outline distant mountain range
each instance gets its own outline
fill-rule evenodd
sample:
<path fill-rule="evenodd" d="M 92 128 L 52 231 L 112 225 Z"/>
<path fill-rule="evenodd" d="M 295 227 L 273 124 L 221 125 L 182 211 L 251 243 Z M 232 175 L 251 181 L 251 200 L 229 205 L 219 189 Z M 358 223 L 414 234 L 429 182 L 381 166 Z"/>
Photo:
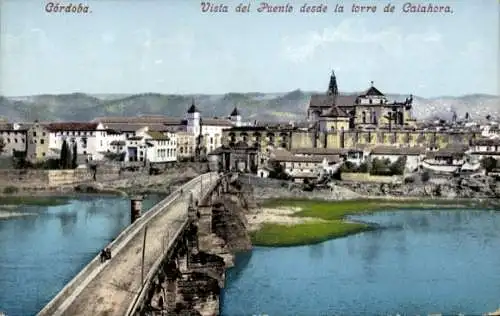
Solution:
<path fill-rule="evenodd" d="M 306 92 L 298 90 L 287 93 L 229 93 L 221 95 L 174 95 L 151 93 L 129 95 L 123 94 L 116 94 L 96 95 L 79 93 L 55 95 L 39 95 L 20 97 L 0 97 L 0 115 L 13 122 L 20 121 L 87 121 L 100 116 L 127 116 L 152 115 L 183 116 L 193 99 L 204 116 L 227 117 L 236 105 L 241 112 L 244 120 L 277 121 L 304 120 L 310 97 L 315 92 Z M 482 119 L 489 115 L 496 118 L 500 117 L 500 96 L 480 94 L 475 94 L 458 97 L 449 97 L 425 98 L 414 96 L 413 113 L 417 119 L 439 118 L 450 119 L 454 110 L 460 118 L 464 116 L 467 111 L 473 119 Z M 395 100 L 404 100 L 408 95 L 390 94 L 386 97 Z"/>

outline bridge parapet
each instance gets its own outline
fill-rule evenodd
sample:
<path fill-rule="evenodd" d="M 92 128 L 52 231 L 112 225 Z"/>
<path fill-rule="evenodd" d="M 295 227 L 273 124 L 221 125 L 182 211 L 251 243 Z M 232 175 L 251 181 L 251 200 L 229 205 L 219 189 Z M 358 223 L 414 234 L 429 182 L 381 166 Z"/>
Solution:
<path fill-rule="evenodd" d="M 184 197 L 180 190 L 189 190 L 204 181 L 209 183 L 220 176 L 216 173 L 208 173 L 191 180 L 145 213 L 123 231 L 107 246 L 113 252 L 113 258 L 105 263 L 101 263 L 98 255 L 92 259 L 90 263 L 75 276 L 38 314 L 39 316 L 51 315 L 67 315 L 76 314 L 96 315 L 101 314 L 98 307 L 91 307 L 89 305 L 85 311 L 85 301 L 88 293 L 83 294 L 91 282 L 99 283 L 96 277 L 101 278 L 112 277 L 113 271 L 106 268 L 120 263 L 116 258 L 122 255 L 122 251 L 133 239 L 137 239 L 140 232 L 145 230 L 147 225 L 158 218 L 166 218 L 164 212 L 169 207 L 179 201 L 180 197 Z M 97 304 L 94 302 L 87 302 L 87 304 Z M 187 214 L 185 213 L 185 221 L 187 222 Z M 76 300 L 78 304 L 73 304 Z"/>
<path fill-rule="evenodd" d="M 197 199 L 189 197 L 190 202 L 188 208 L 188 216 L 172 238 L 170 238 L 167 248 L 167 252 L 163 255 L 159 256 L 149 271 L 139 292 L 127 310 L 126 315 L 141 315 L 145 311 L 152 312 L 151 308 L 161 310 L 163 306 L 172 306 L 172 296 L 176 298 L 177 288 L 177 281 L 178 277 L 171 277 L 174 275 L 184 272 L 191 270 L 190 261 L 194 259 L 195 264 L 205 263 L 206 259 L 206 255 L 196 251 L 194 258 L 190 256 L 188 248 L 197 249 L 198 245 L 197 235 L 199 228 L 195 223 L 201 218 L 201 209 L 209 209 L 215 192 L 218 192 L 215 196 L 219 196 L 219 188 L 229 181 L 227 181 L 227 176 L 222 176 L 217 179 L 199 199 L 200 203 L 196 204 Z M 197 273 L 203 272 L 214 275 L 218 274 L 210 273 L 210 267 L 197 266 Z M 159 295 L 157 289 L 170 289 L 170 295 L 163 293 Z M 223 266 L 218 268 L 223 271 Z M 172 282 L 176 284 L 172 287 Z"/>
<path fill-rule="evenodd" d="M 237 175 L 225 175 L 201 199 L 199 204 L 190 208 L 190 213 L 183 229 L 168 248 L 172 251 L 158 260 L 150 271 L 142 289 L 136 300 L 130 307 L 126 315 L 130 316 L 147 315 L 183 314 L 196 315 L 213 315 L 218 314 L 218 299 L 225 282 L 225 269 L 232 264 L 234 258 L 232 251 L 248 250 L 251 245 L 245 227 L 245 219 L 242 213 L 243 203 L 232 193 L 231 184 L 237 179 Z M 237 234 L 227 234 L 234 229 L 241 229 L 244 231 Z M 230 242 L 235 235 L 241 241 Z M 234 249 L 243 244 L 243 248 Z M 234 203 L 227 204 L 231 199 Z"/>

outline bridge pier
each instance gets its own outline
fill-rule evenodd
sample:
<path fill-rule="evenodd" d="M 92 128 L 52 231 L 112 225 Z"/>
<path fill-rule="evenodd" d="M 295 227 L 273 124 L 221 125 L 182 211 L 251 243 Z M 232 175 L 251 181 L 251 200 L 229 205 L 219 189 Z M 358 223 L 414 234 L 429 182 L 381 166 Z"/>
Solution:
<path fill-rule="evenodd" d="M 136 196 L 131 198 L 130 217 L 131 215 L 131 224 L 141 217 L 142 207 L 142 200 L 143 200 L 142 196 Z"/>
<path fill-rule="evenodd" d="M 187 212 L 188 220 L 183 231 L 175 240 L 175 244 L 168 249 L 153 281 L 147 285 L 148 293 L 137 307 L 135 315 L 160 315 L 166 311 L 170 314 L 209 315 L 218 315 L 219 296 L 225 281 L 225 269 L 233 264 L 234 255 L 232 254 L 233 248 L 243 250 L 248 248 L 238 246 L 249 242 L 244 225 L 239 217 L 244 216 L 239 209 L 233 209 L 233 204 L 225 204 L 234 198 L 228 177 L 223 177 L 210 193 L 199 199 L 201 203 L 197 204 L 194 196 L 191 197 Z M 234 231 L 242 228 L 244 232 L 238 233 Z M 235 238 L 242 238 L 239 240 L 231 240 Z"/>

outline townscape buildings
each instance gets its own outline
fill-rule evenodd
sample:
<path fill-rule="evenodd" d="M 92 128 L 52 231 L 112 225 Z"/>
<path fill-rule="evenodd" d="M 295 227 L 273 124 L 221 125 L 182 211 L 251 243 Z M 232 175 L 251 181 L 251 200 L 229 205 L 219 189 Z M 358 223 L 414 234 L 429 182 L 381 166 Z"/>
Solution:
<path fill-rule="evenodd" d="M 60 122 L 0 123 L 0 135 L 4 143 L 3 155 L 25 154 L 27 159 L 33 162 L 59 157 L 63 141 L 76 144 L 77 152 L 86 162 L 112 160 L 133 164 L 166 164 L 181 160 L 198 159 L 208 159 L 218 168 L 251 172 L 263 177 L 268 176 L 271 170 L 279 165 L 287 175 L 298 180 L 317 177 L 321 173 L 333 173 L 344 163 L 357 166 L 374 159 L 396 162 L 401 157 L 405 157 L 405 168 L 409 173 L 422 168 L 436 172 L 479 171 L 479 160 L 488 157 L 500 158 L 500 135 L 497 123 L 480 126 L 471 120 L 464 122 L 459 121 L 430 123 L 419 122 L 412 116 L 413 96 L 409 95 L 404 101 L 389 100 L 372 82 L 364 93 L 340 96 L 336 76 L 332 72 L 326 93 L 313 95 L 303 122 L 272 123 L 244 122 L 237 107 L 225 118 L 205 117 L 198 109 L 193 99 L 183 118 L 163 116 L 113 117 L 98 117 L 90 122 Z"/>

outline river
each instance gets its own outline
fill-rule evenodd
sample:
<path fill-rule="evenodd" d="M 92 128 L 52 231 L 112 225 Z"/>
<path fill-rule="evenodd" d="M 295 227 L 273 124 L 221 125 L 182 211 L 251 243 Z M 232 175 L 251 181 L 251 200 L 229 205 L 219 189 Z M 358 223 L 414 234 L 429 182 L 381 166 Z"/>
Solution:
<path fill-rule="evenodd" d="M 108 243 L 130 224 L 130 200 L 123 197 L 81 197 L 70 200 L 68 204 L 56 206 L 21 206 L 23 212 L 34 213 L 33 215 L 0 220 L 0 312 L 4 312 L 9 316 L 25 316 L 34 315 L 47 303 Z M 143 202 L 143 210 L 148 210 L 163 197 L 156 195 L 148 195 Z"/>
<path fill-rule="evenodd" d="M 426 315 L 432 313 L 477 315 L 496 310 L 500 303 L 500 214 L 490 211 L 453 210 L 449 211 L 413 211 L 385 212 L 353 218 L 380 224 L 381 229 L 313 245 L 287 248 L 256 248 L 250 253 L 238 254 L 236 261 L 236 266 L 228 271 L 226 285 L 221 298 L 221 314 L 226 316 L 253 315 L 287 316 L 292 315 L 408 315 Z"/>

